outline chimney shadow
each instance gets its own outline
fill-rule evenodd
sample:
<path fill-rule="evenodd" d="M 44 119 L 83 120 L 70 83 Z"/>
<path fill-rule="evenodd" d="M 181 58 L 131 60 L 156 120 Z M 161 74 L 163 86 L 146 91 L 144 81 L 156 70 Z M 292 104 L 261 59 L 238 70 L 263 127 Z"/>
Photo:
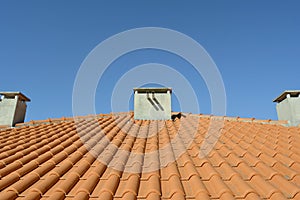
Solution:
<path fill-rule="evenodd" d="M 159 107 L 158 109 L 157 105 L 155 105 L 155 104 L 151 98 L 149 97 L 147 97 L 148 100 L 152 105 L 155 109 L 157 111 L 159 111 Z"/>
<path fill-rule="evenodd" d="M 164 109 L 157 99 L 154 97 L 153 98 L 154 102 L 155 102 L 160 109 L 160 110 L 164 111 Z"/>

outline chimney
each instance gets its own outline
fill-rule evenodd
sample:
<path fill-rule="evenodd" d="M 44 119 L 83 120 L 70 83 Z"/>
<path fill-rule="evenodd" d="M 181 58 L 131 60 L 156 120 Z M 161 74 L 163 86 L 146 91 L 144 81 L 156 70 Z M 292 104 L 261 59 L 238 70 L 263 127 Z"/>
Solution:
<path fill-rule="evenodd" d="M 286 120 L 288 121 L 290 126 L 298 126 L 300 123 L 300 90 L 289 90 L 285 91 L 279 96 L 275 99 L 274 98 L 273 102 L 277 102 L 276 108 L 279 121 L 280 120 Z"/>
<path fill-rule="evenodd" d="M 172 89 L 170 88 L 134 88 L 134 119 L 143 120 L 167 120 L 171 119 L 171 95 Z"/>
<path fill-rule="evenodd" d="M 0 100 L 0 125 L 7 126 L 13 126 L 17 123 L 21 123 L 24 122 L 26 110 L 27 105 L 26 104 L 27 100 L 29 103 L 30 99 L 20 92 L 0 92 L 1 99 Z"/>

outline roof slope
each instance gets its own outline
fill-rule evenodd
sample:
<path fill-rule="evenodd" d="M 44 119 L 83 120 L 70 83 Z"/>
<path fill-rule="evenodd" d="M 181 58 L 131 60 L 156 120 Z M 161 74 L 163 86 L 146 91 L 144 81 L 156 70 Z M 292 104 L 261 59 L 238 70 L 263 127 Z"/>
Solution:
<path fill-rule="evenodd" d="M 294 127 L 285 127 L 279 124 L 266 121 L 257 121 L 253 119 L 229 118 L 222 118 L 223 122 L 220 135 L 216 135 L 217 131 L 211 125 L 214 118 L 210 116 L 196 115 L 191 115 L 176 121 L 153 121 L 147 120 L 133 121 L 131 112 L 117 115 L 99 115 L 94 118 L 89 117 L 76 119 L 49 120 L 24 124 L 20 127 L 0 130 L 0 200 L 20 199 L 29 200 L 37 199 L 52 200 L 141 199 L 276 199 L 300 199 L 300 128 Z M 205 157 L 201 157 L 200 152 L 203 141 L 209 138 L 215 138 L 212 151 Z M 190 135 L 191 140 L 180 139 L 175 141 L 174 138 L 182 133 Z M 213 134 L 207 135 L 208 130 L 212 130 Z M 193 136 L 192 132 L 194 127 L 196 131 Z"/>

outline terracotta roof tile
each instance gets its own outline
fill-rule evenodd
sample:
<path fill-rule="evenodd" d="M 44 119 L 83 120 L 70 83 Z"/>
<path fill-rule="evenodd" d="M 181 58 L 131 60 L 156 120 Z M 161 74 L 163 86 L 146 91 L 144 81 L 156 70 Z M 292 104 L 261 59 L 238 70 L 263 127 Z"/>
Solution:
<path fill-rule="evenodd" d="M 242 162 L 238 165 L 239 166 L 232 168 L 236 170 L 243 179 L 243 180 L 247 180 L 247 181 L 251 180 L 253 176 L 254 176 L 259 174 L 250 166 L 243 162 Z"/>
<path fill-rule="evenodd" d="M 248 184 L 238 175 L 233 175 L 229 181 L 225 181 L 226 185 L 229 187 L 233 194 L 234 194 L 235 198 L 244 199 L 245 199 L 248 194 L 251 193 L 255 193 L 254 189 Z"/>
<path fill-rule="evenodd" d="M 221 176 L 222 180 L 227 181 L 231 180 L 232 177 L 238 174 L 228 163 L 223 163 L 218 167 L 216 167 L 216 169 L 219 175 Z"/>
<path fill-rule="evenodd" d="M 142 177 L 140 182 L 138 194 L 139 198 L 148 198 L 150 194 L 156 194 L 153 196 L 158 196 L 158 198 L 161 194 L 161 184 L 160 180 L 159 173 L 157 170 L 156 172 L 148 173 L 144 176 L 148 178 L 144 178 Z"/>
<path fill-rule="evenodd" d="M 260 174 L 267 180 L 268 180 L 272 179 L 273 176 L 278 175 L 278 172 L 274 170 L 273 169 L 273 168 L 269 166 L 262 162 L 258 163 L 254 168 L 254 170 L 255 170 Z"/>
<path fill-rule="evenodd" d="M 281 192 L 283 193 L 286 198 L 292 198 L 297 195 L 296 194 L 300 192 L 300 188 L 296 186 L 296 185 L 291 182 L 290 182 L 280 175 L 276 175 L 271 178 L 270 183 L 272 183 L 276 188 L 280 188 Z"/>
<path fill-rule="evenodd" d="M 20 124 L 15 128 L 4 128 L 0 130 L 0 200 L 31 200 L 35 199 L 50 200 L 58 200 L 135 199 L 139 200 L 202 199 L 300 199 L 300 127 L 287 127 L 280 125 L 284 122 L 239 118 L 233 118 L 186 114 L 188 116 L 175 121 L 151 120 L 132 120 L 133 113 L 129 112 L 73 118 L 50 119 Z M 201 146 L 206 140 L 208 146 Z M 207 156 L 202 157 L 207 150 Z"/>
<path fill-rule="evenodd" d="M 234 197 L 234 195 L 230 189 L 220 177 L 215 175 L 216 176 L 212 176 L 210 180 L 204 181 L 203 182 L 209 193 L 211 198 L 218 199 L 220 199 L 223 194 L 226 193 L 228 197 Z"/>
<path fill-rule="evenodd" d="M 184 196 L 184 190 L 181 182 L 179 177 L 177 176 L 172 176 L 168 179 L 170 180 L 165 180 L 161 181 L 162 194 L 162 198 L 171 199 L 185 199 Z"/>

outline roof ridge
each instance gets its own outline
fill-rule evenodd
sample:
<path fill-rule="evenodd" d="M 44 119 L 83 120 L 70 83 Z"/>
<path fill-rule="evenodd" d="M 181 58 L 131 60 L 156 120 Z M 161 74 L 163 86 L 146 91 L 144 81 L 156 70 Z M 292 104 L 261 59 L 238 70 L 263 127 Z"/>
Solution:
<path fill-rule="evenodd" d="M 97 119 L 110 117 L 115 116 L 129 115 L 130 114 L 133 118 L 133 114 L 132 110 L 127 112 L 113 112 L 109 113 L 91 114 L 83 116 L 66 117 L 64 116 L 60 118 L 49 118 L 41 120 L 31 120 L 27 122 L 19 123 L 16 124 L 15 127 L 5 126 L 0 126 L 0 131 L 3 130 L 19 128 L 19 127 L 36 126 L 43 124 L 55 124 L 63 122 L 72 121 L 80 119 Z M 218 118 L 222 119 L 226 121 L 232 121 L 250 123 L 257 123 L 261 124 L 278 125 L 288 127 L 289 123 L 287 120 L 283 120 L 261 119 L 257 119 L 253 117 L 251 118 L 245 118 L 237 116 L 236 117 L 228 116 L 220 116 L 208 114 L 204 114 L 182 113 L 190 116 L 194 116 L 202 118 Z M 151 120 L 141 120 L 143 121 L 153 121 Z M 296 128 L 300 128 L 300 125 L 296 127 Z M 178 113 L 176 112 L 171 112 L 174 113 Z"/>

